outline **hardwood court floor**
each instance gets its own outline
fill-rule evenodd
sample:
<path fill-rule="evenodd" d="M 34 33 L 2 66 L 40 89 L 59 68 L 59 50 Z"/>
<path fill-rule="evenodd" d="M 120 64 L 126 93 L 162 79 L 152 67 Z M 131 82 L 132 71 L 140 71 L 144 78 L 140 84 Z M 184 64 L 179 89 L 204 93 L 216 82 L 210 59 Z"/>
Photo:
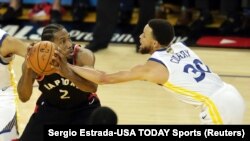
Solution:
<path fill-rule="evenodd" d="M 148 82 L 137 81 L 108 85 L 100 85 L 97 93 L 101 100 L 102 105 L 111 107 L 118 114 L 119 120 L 119 124 L 199 124 L 199 110 L 187 104 L 180 102 L 166 92 L 162 87 Z M 222 76 L 223 80 L 234 85 L 238 89 L 245 99 L 247 106 L 247 111 L 244 120 L 244 124 L 250 124 L 250 62 L 250 50 L 244 49 L 229 49 L 209 48 L 205 48 L 191 47 L 212 70 Z M 135 53 L 134 45 L 129 45 L 111 44 L 108 49 L 96 53 L 96 68 L 108 72 L 113 72 L 127 69 L 139 63 L 144 63 L 150 55 L 141 55 Z M 34 109 L 35 102 L 40 93 L 35 86 L 33 95 L 29 102 L 25 103 L 19 102 L 19 125 L 21 133 Z M 14 68 L 16 72 L 17 80 L 20 78 L 21 70 L 21 66 L 23 59 L 17 56 L 14 62 Z"/>

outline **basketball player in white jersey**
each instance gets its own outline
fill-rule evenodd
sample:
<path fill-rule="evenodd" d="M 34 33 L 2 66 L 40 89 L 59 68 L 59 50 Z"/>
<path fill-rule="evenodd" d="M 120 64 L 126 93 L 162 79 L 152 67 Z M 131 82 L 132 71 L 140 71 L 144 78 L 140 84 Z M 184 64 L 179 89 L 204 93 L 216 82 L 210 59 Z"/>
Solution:
<path fill-rule="evenodd" d="M 181 43 L 171 43 L 174 37 L 174 30 L 171 24 L 164 20 L 158 19 L 154 19 L 149 21 L 140 37 L 140 52 L 144 54 L 148 53 L 152 55 L 145 64 L 138 65 L 127 71 L 122 71 L 110 74 L 90 68 L 73 66 L 65 63 L 66 62 L 60 50 L 56 51 L 57 57 L 53 58 L 61 65 L 54 67 L 61 69 L 69 66 L 78 74 L 83 77 L 98 84 L 110 84 L 136 80 L 140 80 L 149 81 L 160 85 L 168 90 L 172 91 L 180 100 L 192 105 L 199 106 L 201 110 L 199 118 L 200 118 L 202 124 L 239 124 L 242 122 L 245 109 L 244 101 L 238 91 L 231 85 L 226 83 L 216 74 L 212 72 L 209 68 L 192 50 Z"/>
<path fill-rule="evenodd" d="M 24 57 L 27 51 L 27 45 L 23 42 L 13 37 L 9 36 L 6 32 L 1 29 L 0 30 L 0 83 L 0 141 L 13 141 L 17 139 L 18 137 L 17 123 L 16 102 L 16 95 L 17 97 L 16 90 L 16 83 L 14 77 L 14 73 L 12 67 L 11 62 L 14 58 L 15 53 L 16 54 L 20 56 Z"/>

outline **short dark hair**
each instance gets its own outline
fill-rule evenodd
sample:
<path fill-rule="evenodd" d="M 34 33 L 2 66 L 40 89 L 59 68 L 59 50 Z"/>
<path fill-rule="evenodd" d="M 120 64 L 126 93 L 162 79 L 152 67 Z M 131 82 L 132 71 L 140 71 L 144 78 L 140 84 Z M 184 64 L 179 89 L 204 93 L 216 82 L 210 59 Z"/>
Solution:
<path fill-rule="evenodd" d="M 152 28 L 152 33 L 154 38 L 162 45 L 166 45 L 166 46 L 170 44 L 173 39 L 175 35 L 173 26 L 166 20 L 160 19 L 153 19 L 148 22 L 149 27 Z"/>
<path fill-rule="evenodd" d="M 94 110 L 90 116 L 89 120 L 89 124 L 92 125 L 116 125 L 118 121 L 117 115 L 116 114 L 111 108 L 103 106 L 104 107 L 100 107 Z"/>
<path fill-rule="evenodd" d="M 63 25 L 57 24 L 50 24 L 46 26 L 45 26 L 42 33 L 41 38 L 42 41 L 53 41 L 54 39 L 54 33 L 55 33 L 63 29 L 64 27 Z"/>

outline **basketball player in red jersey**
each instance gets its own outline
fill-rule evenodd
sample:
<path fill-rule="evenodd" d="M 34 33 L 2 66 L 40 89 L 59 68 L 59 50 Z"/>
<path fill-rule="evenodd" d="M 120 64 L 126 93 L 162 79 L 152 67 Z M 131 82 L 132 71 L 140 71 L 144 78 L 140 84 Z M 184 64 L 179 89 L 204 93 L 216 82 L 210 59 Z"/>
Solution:
<path fill-rule="evenodd" d="M 14 140 L 18 138 L 17 120 L 16 99 L 16 85 L 14 76 L 14 72 L 12 68 L 12 63 L 11 63 L 14 58 L 14 54 L 24 57 L 27 51 L 28 44 L 25 43 L 13 37 L 8 35 L 4 30 L 0 29 L 0 79 L 1 77 L 0 84 L 0 141 L 9 141 Z"/>
<path fill-rule="evenodd" d="M 58 124 L 56 125 L 65 124 L 88 124 L 88 119 L 91 114 L 96 108 L 100 107 L 100 102 L 97 97 L 95 93 L 97 89 L 97 85 L 79 76 L 70 69 L 63 69 L 60 72 L 49 75 L 43 76 L 38 76 L 27 64 L 24 60 L 23 67 L 23 72 L 18 84 L 18 91 L 20 99 L 24 102 L 28 101 L 32 93 L 33 84 L 36 79 L 39 84 L 39 90 L 41 91 L 41 95 L 37 101 L 37 105 L 36 110 L 31 117 L 20 139 L 22 141 L 43 141 L 43 126 L 46 124 Z M 92 52 L 87 49 L 82 48 L 78 45 L 72 44 L 69 34 L 65 28 L 61 25 L 57 24 L 50 24 L 44 28 L 43 32 L 41 37 L 42 41 L 51 41 L 53 42 L 62 49 L 64 54 L 67 58 L 68 63 L 79 66 L 85 66 L 94 67 L 95 58 Z"/>

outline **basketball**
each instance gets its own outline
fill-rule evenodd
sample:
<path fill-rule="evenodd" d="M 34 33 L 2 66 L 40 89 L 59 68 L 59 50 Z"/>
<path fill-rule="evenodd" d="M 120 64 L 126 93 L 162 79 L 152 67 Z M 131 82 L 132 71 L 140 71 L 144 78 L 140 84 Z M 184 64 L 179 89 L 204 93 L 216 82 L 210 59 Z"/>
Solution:
<path fill-rule="evenodd" d="M 49 75 L 53 73 L 55 73 L 55 68 L 53 68 L 51 67 L 52 61 L 52 57 L 54 54 L 55 48 L 56 50 L 55 44 L 49 41 L 40 41 L 32 46 L 29 52 L 29 54 L 27 60 L 27 61 L 29 65 L 32 69 L 34 71 L 39 75 Z"/>

